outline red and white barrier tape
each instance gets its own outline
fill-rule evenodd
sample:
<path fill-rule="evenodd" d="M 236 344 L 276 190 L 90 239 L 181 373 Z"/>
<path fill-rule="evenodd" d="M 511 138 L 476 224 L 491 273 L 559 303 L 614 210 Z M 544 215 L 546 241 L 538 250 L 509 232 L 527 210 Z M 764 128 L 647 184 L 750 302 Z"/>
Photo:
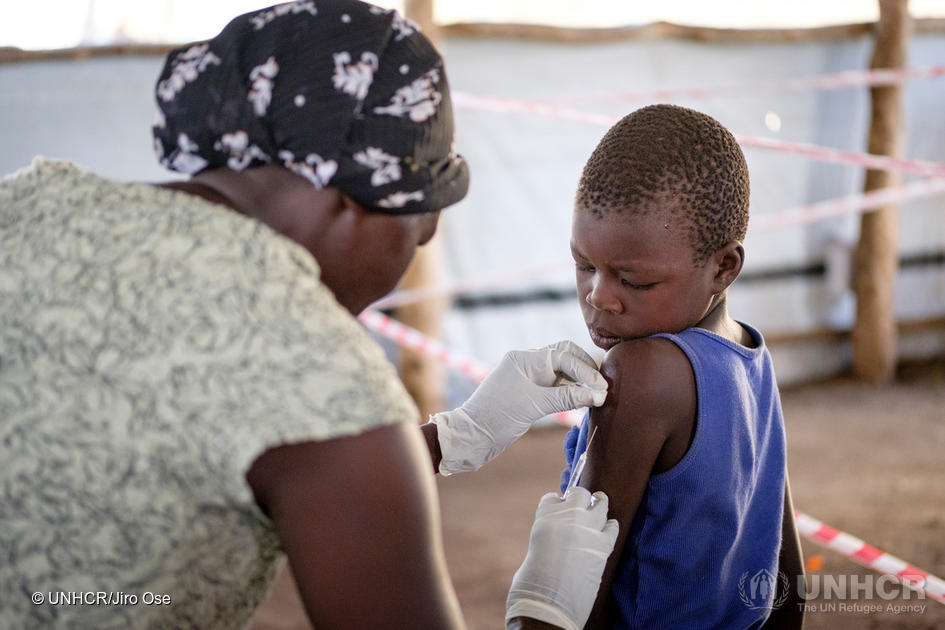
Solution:
<path fill-rule="evenodd" d="M 360 314 L 358 318 L 367 328 L 405 348 L 412 350 L 424 356 L 432 358 L 446 365 L 450 368 L 477 383 L 481 382 L 490 372 L 492 368 L 477 360 L 452 350 L 437 340 L 413 328 L 403 324 L 373 309 L 367 309 Z"/>
<path fill-rule="evenodd" d="M 882 189 L 800 206 L 770 215 L 763 215 L 750 219 L 750 228 L 753 232 L 766 231 L 791 225 L 812 223 L 826 219 L 849 214 L 858 214 L 887 205 L 931 196 L 945 192 L 945 179 L 927 179 L 909 183 L 902 186 Z"/>
<path fill-rule="evenodd" d="M 905 159 L 829 148 L 810 144 L 784 141 L 770 138 L 733 134 L 737 142 L 744 147 L 749 147 L 801 155 L 824 162 L 856 165 L 877 170 L 885 170 L 934 177 L 945 177 L 945 164 L 925 161 Z"/>
<path fill-rule="evenodd" d="M 437 360 L 476 383 L 482 382 L 492 369 L 476 359 L 464 355 L 451 349 L 437 340 L 411 327 L 405 325 L 373 309 L 366 309 L 357 317 L 367 328 L 405 348 L 412 350 L 424 356 Z M 552 415 L 556 420 L 567 426 L 574 426 L 580 423 L 584 415 L 576 410 Z"/>
<path fill-rule="evenodd" d="M 797 529 L 801 535 L 815 543 L 837 552 L 857 563 L 881 573 L 893 576 L 905 586 L 918 592 L 923 592 L 930 598 L 945 605 L 945 581 L 896 557 L 882 551 L 847 533 L 835 529 L 801 512 L 795 512 Z"/>
<path fill-rule="evenodd" d="M 742 146 L 776 151 L 805 156 L 816 160 L 833 163 L 850 164 L 880 170 L 894 171 L 934 177 L 945 177 L 945 164 L 847 151 L 803 143 L 791 142 L 768 138 L 733 134 Z M 593 124 L 609 127 L 616 123 L 621 117 L 587 112 L 540 103 L 521 100 L 476 96 L 463 93 L 453 93 L 453 102 L 457 107 L 478 109 L 505 113 L 516 112 L 536 114 L 560 119 Z"/>
<path fill-rule="evenodd" d="M 806 91 L 829 90 L 863 86 L 878 86 L 891 85 L 917 79 L 932 79 L 945 76 L 945 65 L 899 69 L 886 69 L 845 71 L 808 77 L 790 78 L 739 85 L 727 85 L 698 88 L 685 88 L 630 92 L 613 92 L 563 96 L 553 99 L 557 103 L 572 103 L 576 104 L 639 101 L 664 102 L 682 98 L 691 99 L 699 99 L 735 95 L 755 94 L 760 91 Z"/>

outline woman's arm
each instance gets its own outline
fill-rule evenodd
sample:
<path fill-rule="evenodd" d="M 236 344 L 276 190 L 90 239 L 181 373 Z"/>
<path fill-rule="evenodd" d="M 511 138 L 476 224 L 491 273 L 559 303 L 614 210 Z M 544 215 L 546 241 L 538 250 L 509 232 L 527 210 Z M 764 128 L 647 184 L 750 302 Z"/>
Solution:
<path fill-rule="evenodd" d="M 431 421 L 420 426 L 421 432 L 429 453 L 434 473 L 438 473 L 441 460 L 442 460 L 442 453 L 438 439 L 437 425 Z"/>
<path fill-rule="evenodd" d="M 254 463 L 246 477 L 262 509 L 269 515 L 286 553 L 311 623 L 317 628 L 364 628 L 405 627 L 456 629 L 464 627 L 456 596 L 449 578 L 442 545 L 436 492 L 428 468 L 427 452 L 414 425 L 400 424 L 374 429 L 356 436 L 277 447 L 265 452 Z"/>
<path fill-rule="evenodd" d="M 273 448 L 260 455 L 246 476 L 261 509 L 270 516 L 287 556 L 310 621 L 316 628 L 433 628 L 445 630 L 463 628 L 458 603 L 447 571 L 441 539 L 437 499 L 432 479 L 427 469 L 426 450 L 413 425 L 400 424 L 367 431 L 361 435 Z M 570 577 L 582 584 L 604 565 L 602 558 L 611 550 L 616 533 L 605 525 L 606 497 L 594 516 L 593 509 L 575 519 L 574 510 L 556 498 L 549 507 L 546 496 L 539 505 L 532 537 L 540 523 L 544 528 L 537 554 L 552 554 L 577 540 L 587 557 L 571 556 L 576 573 Z M 535 587 L 555 604 L 569 598 L 556 595 L 558 589 L 574 598 L 580 589 L 554 571 L 547 581 L 539 570 L 527 572 Z M 529 627 L 556 628 L 530 619 L 521 619 Z M 599 525 L 603 529 L 594 535 L 588 533 Z"/>
<path fill-rule="evenodd" d="M 789 593 L 782 605 L 772 611 L 763 628 L 767 630 L 792 630 L 802 628 L 805 614 L 804 609 L 805 600 L 802 596 L 801 589 L 806 593 L 806 589 L 803 559 L 799 536 L 796 528 L 793 503 L 788 479 L 786 474 L 785 481 L 782 526 L 782 540 L 779 555 L 779 571 L 787 576 L 789 583 Z"/>
<path fill-rule="evenodd" d="M 641 339 L 618 344 L 605 356 L 602 372 L 609 383 L 609 395 L 604 405 L 591 411 L 591 432 L 596 428 L 597 433 L 590 445 L 586 466 L 580 485 L 592 491 L 603 490 L 610 499 L 610 517 L 617 520 L 620 528 L 615 548 L 606 565 L 597 598 L 586 628 L 606 628 L 611 626 L 611 586 L 634 517 L 640 504 L 650 476 L 661 461 L 675 449 L 685 453 L 695 410 L 695 385 L 688 359 L 672 342 L 662 339 Z M 678 435 L 684 431 L 681 441 Z"/>

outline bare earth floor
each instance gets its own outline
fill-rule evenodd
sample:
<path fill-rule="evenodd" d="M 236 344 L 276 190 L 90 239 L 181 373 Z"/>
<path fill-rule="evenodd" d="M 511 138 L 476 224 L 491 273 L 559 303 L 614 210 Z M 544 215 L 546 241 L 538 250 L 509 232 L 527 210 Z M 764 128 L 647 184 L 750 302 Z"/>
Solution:
<path fill-rule="evenodd" d="M 875 388 L 843 378 L 782 393 L 788 436 L 789 469 L 796 509 L 941 577 L 945 575 L 945 372 L 941 364 L 903 371 L 899 384 Z M 511 577 L 524 556 L 535 506 L 543 493 L 554 490 L 563 464 L 562 443 L 564 429 L 536 429 L 481 472 L 438 479 L 448 565 L 470 630 L 493 630 L 503 627 L 504 601 Z M 824 598 L 824 582 L 831 580 L 839 584 L 867 583 L 866 576 L 877 575 L 829 550 L 804 541 L 805 559 L 816 565 L 821 595 L 809 601 L 806 629 L 945 629 L 945 606 L 934 601 L 902 596 L 897 587 L 877 588 L 871 600 L 862 586 L 856 594 Z M 252 630 L 307 629 L 292 582 L 283 575 L 257 617 Z"/>

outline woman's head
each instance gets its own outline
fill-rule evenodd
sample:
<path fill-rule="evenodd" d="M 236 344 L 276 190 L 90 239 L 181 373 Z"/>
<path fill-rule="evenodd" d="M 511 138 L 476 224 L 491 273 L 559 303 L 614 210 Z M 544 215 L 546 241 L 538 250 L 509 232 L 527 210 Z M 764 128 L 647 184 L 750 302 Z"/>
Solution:
<path fill-rule="evenodd" d="M 463 198 L 468 187 L 468 170 L 463 159 L 452 150 L 453 120 L 449 89 L 441 57 L 414 24 L 396 13 L 354 0 L 300 0 L 236 17 L 215 38 L 171 52 L 155 89 L 159 113 L 153 128 L 155 149 L 163 166 L 189 174 L 215 168 L 239 170 L 267 165 L 280 165 L 307 179 L 315 188 L 336 187 L 367 210 L 392 214 L 435 212 Z"/>
<path fill-rule="evenodd" d="M 216 38 L 170 52 L 155 89 L 159 113 L 153 128 L 155 150 L 163 166 L 194 176 L 195 185 L 211 189 L 236 210 L 259 219 L 307 248 L 319 260 L 323 280 L 343 305 L 356 313 L 395 287 L 418 246 L 434 235 L 440 210 L 466 196 L 469 177 L 467 164 L 453 149 L 453 117 L 448 84 L 441 57 L 414 24 L 392 11 L 354 0 L 300 0 L 234 18 Z"/>

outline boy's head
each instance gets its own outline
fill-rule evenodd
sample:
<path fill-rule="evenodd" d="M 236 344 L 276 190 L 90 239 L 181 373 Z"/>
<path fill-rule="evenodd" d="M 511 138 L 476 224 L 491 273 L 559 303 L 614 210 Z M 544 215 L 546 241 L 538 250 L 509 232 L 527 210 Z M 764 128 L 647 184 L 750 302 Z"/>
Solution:
<path fill-rule="evenodd" d="M 627 115 L 606 133 L 584 167 L 576 196 L 572 242 L 577 268 L 578 291 L 586 321 L 596 344 L 607 349 L 621 340 L 661 332 L 675 332 L 698 324 L 718 305 L 728 285 L 737 277 L 743 257 L 741 243 L 747 230 L 749 183 L 746 161 L 732 134 L 711 117 L 687 108 L 669 105 L 653 105 Z"/>
<path fill-rule="evenodd" d="M 748 222 L 749 180 L 747 166 L 741 150 L 731 133 L 713 118 L 691 109 L 666 104 L 644 107 L 624 117 L 606 133 L 585 165 L 577 192 L 576 206 L 599 216 L 614 214 L 642 214 L 658 209 L 671 209 L 688 224 L 685 234 L 690 241 L 696 262 L 701 262 L 727 242 L 744 240 Z"/>

